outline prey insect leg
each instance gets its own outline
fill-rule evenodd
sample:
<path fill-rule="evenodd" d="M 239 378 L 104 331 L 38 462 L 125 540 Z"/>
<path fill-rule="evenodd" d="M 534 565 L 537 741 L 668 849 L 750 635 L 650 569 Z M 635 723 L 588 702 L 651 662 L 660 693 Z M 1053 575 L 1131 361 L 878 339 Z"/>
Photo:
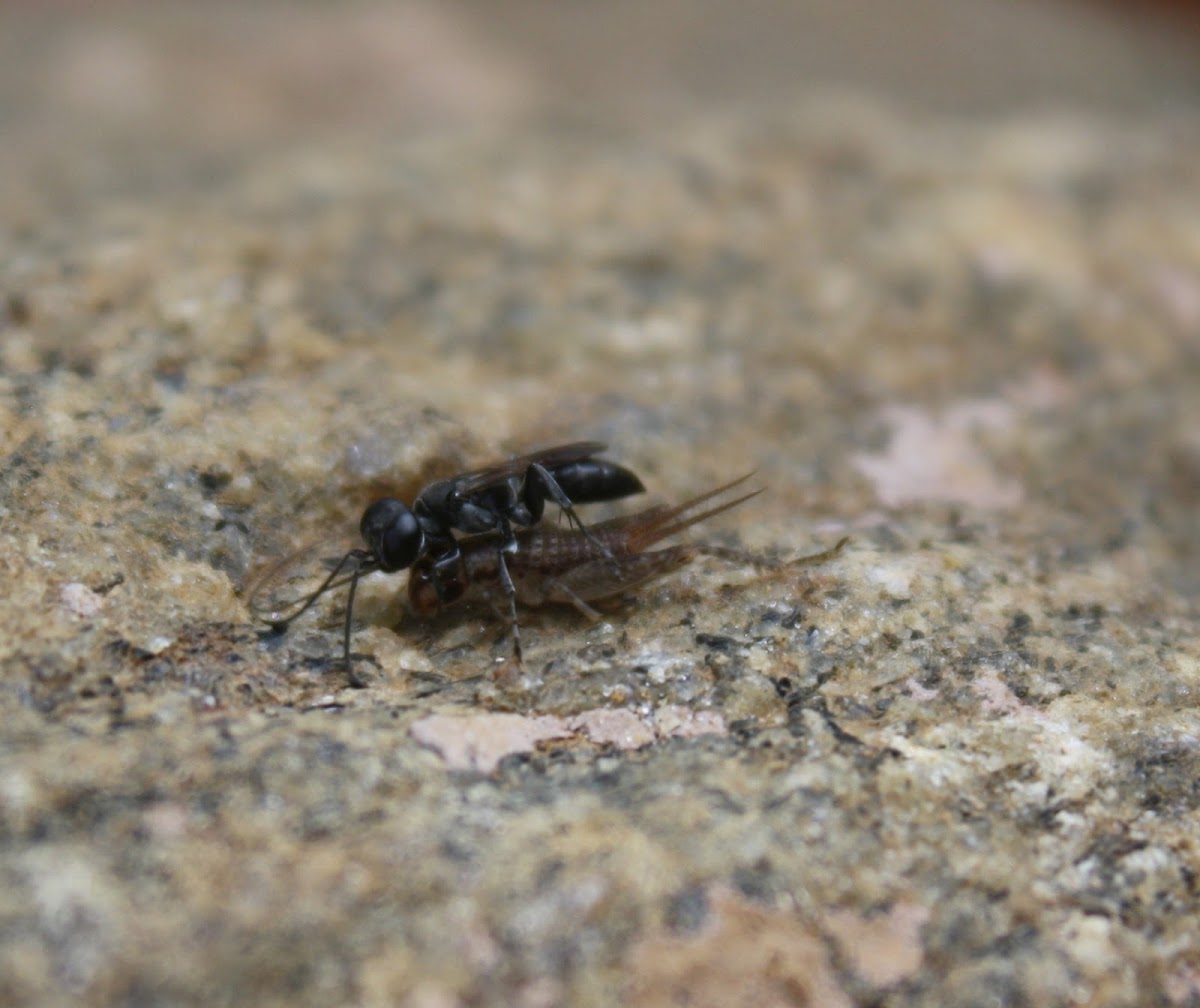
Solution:
<path fill-rule="evenodd" d="M 549 580 L 545 586 L 545 599 L 572 605 L 591 620 L 600 620 L 600 614 L 588 603 L 610 598 L 642 584 L 656 580 L 686 565 L 694 555 L 694 550 L 687 546 L 677 546 L 661 550 L 620 556 L 620 568 L 617 572 L 606 562 L 600 559 L 590 560 L 572 568 Z"/>
<path fill-rule="evenodd" d="M 600 613 L 592 607 L 565 582 L 556 578 L 551 578 L 547 585 L 549 597 L 557 597 L 573 606 L 580 613 L 594 622 L 599 622 L 602 618 Z"/>
<path fill-rule="evenodd" d="M 819 552 L 788 560 L 780 560 L 732 548 L 706 544 L 698 544 L 692 547 L 698 553 L 735 564 L 742 564 L 762 570 L 776 571 L 791 567 L 825 563 L 839 555 L 851 537 L 843 537 L 834 546 Z"/>

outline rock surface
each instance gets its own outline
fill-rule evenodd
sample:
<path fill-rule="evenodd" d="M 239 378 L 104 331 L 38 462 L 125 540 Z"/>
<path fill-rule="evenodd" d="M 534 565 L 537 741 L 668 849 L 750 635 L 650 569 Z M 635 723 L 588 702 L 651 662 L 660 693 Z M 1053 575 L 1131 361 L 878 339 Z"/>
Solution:
<path fill-rule="evenodd" d="M 209 174 L 198 150 L 172 154 L 191 174 L 141 184 L 131 151 L 100 147 L 52 172 L 8 175 L 0 260 L 0 562 L 6 587 L 0 648 L 0 1004 L 520 1005 L 1200 1004 L 1200 131 L 1169 114 L 1137 122 L 1059 111 L 964 120 L 827 95 L 782 111 L 689 117 L 667 130 L 534 123 L 239 150 Z M 403 611 L 403 576 L 361 585 L 353 644 L 367 688 L 351 689 L 340 666 L 342 595 L 330 595 L 282 635 L 255 622 L 243 594 L 265 564 L 302 546 L 311 571 L 353 542 L 359 510 L 384 489 L 407 497 L 431 478 L 515 450 L 585 437 L 605 440 L 661 500 L 679 500 L 753 468 L 768 492 L 690 536 L 787 559 L 853 537 L 827 565 L 763 572 L 707 559 L 610 605 L 595 625 L 568 609 L 524 613 L 525 670 L 510 668 L 505 627 L 487 611 L 450 612 L 426 625 Z M 517 104 L 521 75 L 497 71 Z"/>

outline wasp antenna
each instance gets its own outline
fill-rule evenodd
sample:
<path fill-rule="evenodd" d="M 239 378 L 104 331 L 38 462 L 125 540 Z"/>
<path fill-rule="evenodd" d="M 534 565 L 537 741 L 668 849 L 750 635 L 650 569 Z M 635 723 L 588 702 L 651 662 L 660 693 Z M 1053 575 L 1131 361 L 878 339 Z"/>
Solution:
<path fill-rule="evenodd" d="M 305 612 L 325 593 L 349 582 L 353 585 L 357 578 L 376 569 L 377 564 L 374 555 L 358 548 L 346 553 L 315 590 L 283 608 L 265 610 L 254 596 L 262 587 L 257 585 L 251 598 L 250 607 L 254 613 L 277 630 L 284 629 Z M 354 569 L 348 577 L 337 580 L 350 562 L 354 563 Z M 268 574 L 286 563 L 289 557 Z"/>
<path fill-rule="evenodd" d="M 301 547 L 278 559 L 258 572 L 243 589 L 243 594 L 246 598 L 248 607 L 255 617 L 272 624 L 280 619 L 278 606 L 268 604 L 269 587 L 275 584 L 281 573 L 292 566 L 297 560 L 309 552 L 309 547 Z M 286 603 L 285 608 L 295 603 Z"/>

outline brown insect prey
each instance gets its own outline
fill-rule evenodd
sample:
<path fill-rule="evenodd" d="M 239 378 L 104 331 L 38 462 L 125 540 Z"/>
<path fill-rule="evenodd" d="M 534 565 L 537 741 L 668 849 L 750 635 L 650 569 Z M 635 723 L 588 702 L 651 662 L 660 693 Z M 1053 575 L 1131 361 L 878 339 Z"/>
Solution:
<path fill-rule="evenodd" d="M 705 544 L 689 544 L 650 550 L 653 545 L 700 522 L 742 504 L 763 491 L 757 490 L 697 512 L 697 508 L 750 479 L 748 474 L 674 506 L 659 506 L 589 526 L 590 538 L 573 529 L 561 530 L 544 525 L 517 532 L 517 548 L 507 555 L 506 562 L 519 602 L 532 608 L 550 604 L 570 604 L 593 620 L 600 617 L 590 604 L 671 574 L 702 554 L 761 568 L 785 566 L 751 554 Z M 409 596 L 414 612 L 432 616 L 448 603 L 474 597 L 495 598 L 501 590 L 496 544 L 490 535 L 462 540 L 462 560 L 455 583 L 441 583 L 441 602 L 433 580 L 432 564 L 416 564 L 410 575 Z M 828 559 L 841 550 L 844 540 L 831 549 L 786 564 L 815 563 Z M 605 557 L 596 545 L 604 546 L 610 555 Z"/>

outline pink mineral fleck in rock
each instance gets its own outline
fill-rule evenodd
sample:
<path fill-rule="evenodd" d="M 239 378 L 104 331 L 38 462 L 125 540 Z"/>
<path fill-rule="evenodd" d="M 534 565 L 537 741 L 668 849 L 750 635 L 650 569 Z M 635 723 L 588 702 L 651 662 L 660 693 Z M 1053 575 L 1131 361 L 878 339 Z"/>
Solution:
<path fill-rule="evenodd" d="M 648 725 L 631 710 L 625 709 L 598 708 L 580 714 L 570 720 L 571 727 L 583 732 L 592 741 L 598 744 L 608 744 L 624 750 L 640 748 L 650 744 L 655 740 L 655 734 Z"/>
<path fill-rule="evenodd" d="M 475 770 L 485 773 L 492 773 L 504 757 L 516 753 L 530 752 L 542 741 L 570 736 L 572 732 L 565 719 L 552 716 L 527 716 L 505 713 L 485 713 L 463 717 L 447 715 L 432 715 L 413 723 L 411 733 L 417 741 L 437 752 L 452 769 Z"/>
<path fill-rule="evenodd" d="M 692 737 L 711 734 L 722 735 L 727 734 L 725 722 L 721 714 L 715 711 L 694 711 L 682 705 L 666 705 L 655 711 L 655 721 L 656 729 L 660 737 Z"/>
<path fill-rule="evenodd" d="M 104 601 L 103 597 L 86 586 L 77 582 L 69 582 L 62 587 L 59 598 L 62 606 L 75 615 L 84 618 L 93 618 L 103 609 Z"/>

